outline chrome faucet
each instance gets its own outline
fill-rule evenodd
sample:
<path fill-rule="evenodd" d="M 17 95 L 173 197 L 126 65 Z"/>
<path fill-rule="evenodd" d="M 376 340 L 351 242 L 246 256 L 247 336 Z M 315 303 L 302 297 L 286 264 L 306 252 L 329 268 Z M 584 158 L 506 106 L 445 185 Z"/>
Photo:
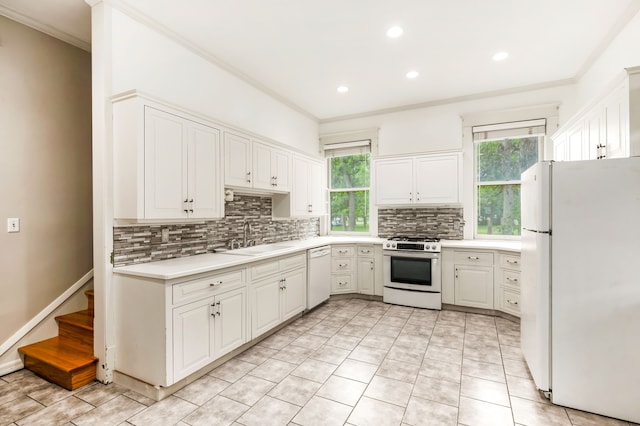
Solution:
<path fill-rule="evenodd" d="M 248 240 L 248 236 L 251 231 L 251 226 L 249 222 L 248 221 L 244 221 L 243 226 L 243 239 L 242 243 L 243 247 L 253 246 L 254 242 L 253 240 Z"/>

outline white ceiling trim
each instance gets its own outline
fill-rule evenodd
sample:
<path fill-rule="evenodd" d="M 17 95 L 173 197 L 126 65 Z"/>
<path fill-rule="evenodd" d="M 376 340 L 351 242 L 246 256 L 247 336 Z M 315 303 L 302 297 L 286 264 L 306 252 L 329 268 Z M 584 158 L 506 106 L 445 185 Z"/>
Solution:
<path fill-rule="evenodd" d="M 17 11 L 3 5 L 0 5 L 0 15 L 6 16 L 8 18 L 55 38 L 79 48 L 88 52 L 91 52 L 91 44 L 80 39 L 72 35 L 58 29 L 27 16 Z"/>
<path fill-rule="evenodd" d="M 578 81 L 574 78 L 570 78 L 555 81 L 535 84 L 474 94 L 431 101 L 377 110 L 355 114 L 340 116 L 319 120 L 320 124 L 342 121 L 400 112 L 437 106 L 455 103 L 477 100 L 487 98 L 514 94 L 574 84 Z"/>
<path fill-rule="evenodd" d="M 618 20 L 612 27 L 608 33 L 601 41 L 599 44 L 592 52 L 577 72 L 575 77 L 576 81 L 580 80 L 608 47 L 611 43 L 620 33 L 625 27 L 635 16 L 640 10 L 640 0 L 634 0 L 627 8 Z"/>
<path fill-rule="evenodd" d="M 219 67 L 260 91 L 305 116 L 317 122 L 318 122 L 318 117 L 286 98 L 234 67 L 225 62 L 216 56 L 208 52 L 197 44 L 190 41 L 153 19 L 136 8 L 129 5 L 123 1 L 119 0 L 104 0 L 104 3 L 110 4 L 114 8 L 125 14 L 131 18 L 160 33 L 206 60 Z"/>

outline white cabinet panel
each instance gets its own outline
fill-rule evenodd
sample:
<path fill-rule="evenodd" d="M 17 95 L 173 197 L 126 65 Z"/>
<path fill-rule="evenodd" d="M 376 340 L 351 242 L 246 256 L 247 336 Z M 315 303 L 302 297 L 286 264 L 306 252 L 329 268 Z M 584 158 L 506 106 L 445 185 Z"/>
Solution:
<path fill-rule="evenodd" d="M 358 291 L 363 294 L 374 294 L 375 282 L 375 263 L 373 258 L 358 257 L 357 264 L 357 283 Z"/>
<path fill-rule="evenodd" d="M 455 265 L 455 304 L 465 306 L 488 309 L 494 309 L 493 290 L 494 283 L 493 278 L 493 267 L 462 265 Z"/>
<path fill-rule="evenodd" d="M 277 277 L 254 283 L 252 283 L 251 294 L 251 305 L 252 337 L 254 338 L 260 335 L 274 327 L 280 323 L 280 310 L 281 286 L 281 277 Z"/>
<path fill-rule="evenodd" d="M 411 158 L 407 157 L 380 159 L 375 162 L 375 192 L 377 205 L 435 204 L 456 204 L 461 202 L 461 154 L 456 153 L 436 154 L 416 156 Z"/>
<path fill-rule="evenodd" d="M 290 181 L 291 155 L 285 151 L 254 141 L 252 145 L 253 159 L 252 167 L 253 173 L 253 188 L 275 191 L 287 192 L 290 191 Z"/>
<path fill-rule="evenodd" d="M 220 296 L 216 297 L 215 308 L 216 309 L 214 321 L 215 325 L 215 349 L 214 358 L 217 358 L 244 344 L 247 341 L 246 330 L 247 306 L 246 301 L 246 288 L 241 288 L 236 290 L 221 294 Z"/>
<path fill-rule="evenodd" d="M 421 157 L 415 159 L 415 202 L 419 204 L 437 204 L 458 203 L 461 199 L 459 192 L 460 172 L 461 166 L 458 155 L 432 155 L 434 156 Z"/>
<path fill-rule="evenodd" d="M 275 217 L 313 217 L 322 215 L 324 210 L 323 199 L 324 190 L 323 179 L 323 168 L 321 163 L 306 157 L 295 155 L 291 162 L 291 193 L 286 195 L 281 195 L 275 194 L 273 198 L 273 213 Z"/>
<path fill-rule="evenodd" d="M 286 274 L 284 277 L 282 295 L 283 293 L 282 322 L 302 312 L 306 307 L 306 268 L 292 271 Z"/>
<path fill-rule="evenodd" d="M 173 337 L 174 381 L 180 380 L 198 369 L 203 367 L 214 360 L 214 337 L 213 310 L 214 298 L 209 298 L 174 309 L 173 314 Z"/>
<path fill-rule="evenodd" d="M 189 217 L 207 218 L 220 216 L 223 210 L 221 190 L 219 188 L 219 163 L 215 160 L 220 156 L 219 131 L 193 123 L 188 129 L 188 143 L 189 148 L 187 189 L 190 202 L 189 211 Z"/>
<path fill-rule="evenodd" d="M 376 162 L 376 178 L 375 182 L 376 194 L 376 204 L 381 205 L 406 204 L 413 203 L 414 197 L 412 182 L 413 174 L 413 160 L 409 158 L 391 159 L 380 160 Z"/>
<path fill-rule="evenodd" d="M 225 131 L 224 138 L 224 181 L 226 185 L 241 187 L 251 187 L 252 180 L 251 171 L 252 167 L 251 146 L 251 140 L 247 138 L 231 133 Z"/>

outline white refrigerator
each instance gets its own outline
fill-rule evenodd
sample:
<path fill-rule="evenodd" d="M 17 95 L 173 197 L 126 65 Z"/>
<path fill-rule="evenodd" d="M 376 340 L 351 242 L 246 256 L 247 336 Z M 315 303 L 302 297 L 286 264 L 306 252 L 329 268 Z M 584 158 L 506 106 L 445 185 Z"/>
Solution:
<path fill-rule="evenodd" d="M 539 162 L 522 174 L 521 199 L 522 234 L 521 321 L 521 345 L 523 353 L 537 387 L 548 394 L 553 403 L 629 421 L 640 422 L 640 157 L 568 162 Z"/>

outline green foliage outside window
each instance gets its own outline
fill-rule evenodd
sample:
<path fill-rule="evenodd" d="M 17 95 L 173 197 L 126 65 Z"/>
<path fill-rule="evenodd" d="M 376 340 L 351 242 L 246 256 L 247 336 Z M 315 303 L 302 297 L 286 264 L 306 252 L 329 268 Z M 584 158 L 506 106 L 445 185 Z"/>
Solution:
<path fill-rule="evenodd" d="M 331 230 L 338 232 L 369 232 L 369 197 L 370 175 L 370 154 L 358 154 L 347 156 L 329 158 L 330 178 L 330 208 Z"/>
<path fill-rule="evenodd" d="M 520 174 L 538 161 L 538 136 L 478 142 L 476 147 L 477 183 L 477 232 L 478 236 L 487 235 L 493 235 L 516 236 L 520 235 Z"/>

